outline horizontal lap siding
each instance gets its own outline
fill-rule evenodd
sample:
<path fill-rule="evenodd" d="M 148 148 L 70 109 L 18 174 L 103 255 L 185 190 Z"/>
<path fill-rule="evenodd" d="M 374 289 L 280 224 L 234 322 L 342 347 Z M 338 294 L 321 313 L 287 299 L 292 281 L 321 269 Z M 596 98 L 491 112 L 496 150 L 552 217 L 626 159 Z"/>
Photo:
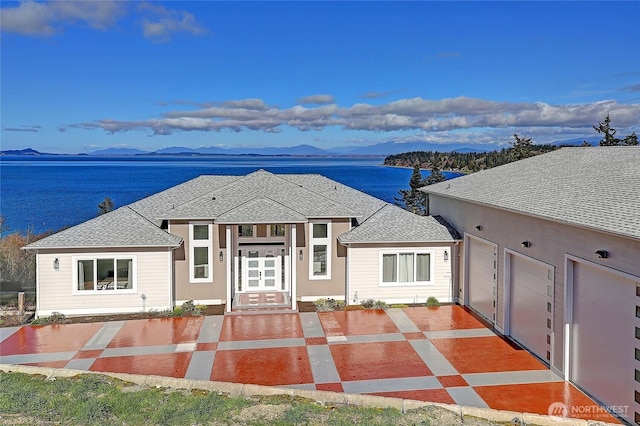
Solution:
<path fill-rule="evenodd" d="M 382 300 L 392 303 L 423 303 L 431 296 L 436 297 L 442 302 L 451 302 L 451 276 L 452 246 L 426 246 L 418 247 L 414 246 L 394 247 L 375 247 L 357 246 L 350 248 L 349 253 L 350 268 L 349 273 L 349 303 L 354 304 L 353 300 L 357 291 L 358 301 L 369 299 Z M 380 286 L 380 251 L 394 251 L 426 250 L 433 250 L 434 256 L 433 285 L 406 285 Z M 444 250 L 448 252 L 449 260 L 444 262 Z"/>
<path fill-rule="evenodd" d="M 105 256 L 107 252 L 75 253 L 58 254 L 54 253 L 38 253 L 38 315 L 48 315 L 52 312 L 59 312 L 69 315 L 80 315 L 94 313 L 129 312 L 143 311 L 143 301 L 141 294 L 145 295 L 144 307 L 148 310 L 169 308 L 171 286 L 170 282 L 171 252 L 167 250 L 151 252 L 108 252 L 116 256 L 135 256 L 137 261 L 136 289 L 135 293 L 110 294 L 106 293 L 94 294 L 72 294 L 77 281 L 73 275 L 73 258 L 80 256 L 88 258 L 100 256 Z M 55 271 L 52 264 L 57 257 L 59 261 L 59 270 Z"/>

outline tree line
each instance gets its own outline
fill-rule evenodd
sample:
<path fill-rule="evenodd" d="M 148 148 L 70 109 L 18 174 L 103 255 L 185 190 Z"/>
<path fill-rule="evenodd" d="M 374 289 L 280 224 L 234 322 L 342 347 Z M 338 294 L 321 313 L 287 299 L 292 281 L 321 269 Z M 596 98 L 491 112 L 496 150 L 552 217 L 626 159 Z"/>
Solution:
<path fill-rule="evenodd" d="M 384 165 L 406 167 L 412 167 L 413 171 L 409 183 L 410 190 L 402 189 L 398 191 L 399 197 L 394 198 L 395 204 L 413 213 L 420 215 L 426 215 L 426 194 L 418 189 L 425 186 L 444 181 L 446 177 L 440 171 L 447 170 L 469 173 L 498 166 L 562 148 L 564 145 L 553 145 L 549 144 L 537 145 L 533 143 L 532 139 L 514 134 L 514 140 L 509 143 L 510 147 L 488 152 L 475 152 L 461 153 L 457 152 L 417 151 L 403 153 L 387 156 L 384 161 Z M 610 115 L 607 115 L 604 121 L 592 128 L 603 137 L 599 142 L 599 146 L 638 146 L 638 138 L 635 132 L 623 138 L 615 138 L 617 131 L 611 125 Z M 430 169 L 432 174 L 424 180 L 421 175 L 420 169 Z M 591 146 L 585 140 L 581 146 Z"/>
<path fill-rule="evenodd" d="M 417 151 L 403 153 L 387 156 L 384 161 L 384 165 L 407 167 L 412 167 L 416 165 L 424 169 L 430 169 L 437 168 L 441 170 L 447 170 L 465 172 L 469 173 L 498 166 L 532 156 L 552 151 L 563 147 L 563 145 L 539 144 L 534 144 L 531 138 L 524 137 L 514 134 L 514 140 L 510 143 L 510 147 L 488 152 L 473 152 L 463 153 L 457 152 Z M 611 118 L 608 114 L 605 119 L 592 128 L 603 137 L 599 142 L 599 146 L 633 146 L 638 145 L 638 138 L 635 131 L 623 138 L 616 138 L 617 130 L 611 126 Z M 591 146 L 585 140 L 581 146 Z"/>

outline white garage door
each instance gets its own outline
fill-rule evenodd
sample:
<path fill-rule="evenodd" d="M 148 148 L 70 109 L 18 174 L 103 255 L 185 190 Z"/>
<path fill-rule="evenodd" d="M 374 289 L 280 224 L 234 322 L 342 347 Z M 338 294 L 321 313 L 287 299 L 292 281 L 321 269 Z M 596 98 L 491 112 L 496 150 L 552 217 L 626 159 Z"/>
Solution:
<path fill-rule="evenodd" d="M 509 255 L 510 274 L 510 328 L 509 333 L 513 338 L 542 359 L 550 362 L 550 353 L 553 282 L 553 271 L 552 267 L 523 256 L 513 254 Z"/>
<path fill-rule="evenodd" d="M 636 312 L 636 286 L 640 284 L 640 278 L 636 279 L 582 263 L 573 262 L 573 302 L 570 359 L 571 380 L 606 405 L 617 406 L 629 406 L 628 418 L 630 422 L 636 412 L 640 412 L 639 404 L 634 401 L 634 393 L 637 387 L 638 374 L 635 370 L 636 361 L 637 333 L 639 320 Z"/>
<path fill-rule="evenodd" d="M 468 305 L 491 322 L 495 323 L 495 308 L 497 289 L 496 285 L 497 281 L 497 246 L 493 244 L 474 238 L 469 238 L 467 251 L 468 259 Z"/>

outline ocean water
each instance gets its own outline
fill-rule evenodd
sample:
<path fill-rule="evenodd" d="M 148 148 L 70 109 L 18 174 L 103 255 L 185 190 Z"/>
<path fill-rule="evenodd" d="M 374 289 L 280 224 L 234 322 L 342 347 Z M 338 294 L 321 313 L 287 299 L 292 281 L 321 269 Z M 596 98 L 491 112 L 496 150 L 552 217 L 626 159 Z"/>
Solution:
<path fill-rule="evenodd" d="M 399 189 L 408 189 L 411 169 L 382 166 L 383 157 L 352 158 L 340 157 L 331 158 L 299 157 L 255 157 L 251 156 L 192 158 L 174 157 L 164 158 L 61 156 L 43 157 L 6 157 L 0 157 L 0 212 L 5 218 L 4 234 L 11 232 L 25 233 L 27 229 L 37 233 L 75 225 L 98 215 L 98 205 L 106 196 L 112 199 L 116 208 L 130 203 L 203 174 L 245 175 L 259 169 L 281 174 L 308 173 L 317 173 L 391 203 L 398 194 Z M 445 173 L 449 178 L 459 176 L 455 173 Z M 423 176 L 428 176 L 429 171 L 423 171 Z"/>

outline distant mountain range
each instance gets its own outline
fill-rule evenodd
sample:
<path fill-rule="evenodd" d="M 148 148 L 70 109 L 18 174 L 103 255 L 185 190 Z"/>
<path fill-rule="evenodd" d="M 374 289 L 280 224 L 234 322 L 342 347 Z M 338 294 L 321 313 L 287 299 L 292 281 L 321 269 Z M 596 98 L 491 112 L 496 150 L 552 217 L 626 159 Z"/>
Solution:
<path fill-rule="evenodd" d="M 459 152 L 463 153 L 472 152 L 483 152 L 492 151 L 500 148 L 492 144 L 467 145 L 463 144 L 439 144 L 424 142 L 385 142 L 374 145 L 354 147 L 340 147 L 328 149 L 323 149 L 309 145 L 299 145 L 291 147 L 237 148 L 228 148 L 208 147 L 192 148 L 175 146 L 164 148 L 154 151 L 149 151 L 127 148 L 109 148 L 77 155 L 102 156 L 199 156 L 222 155 L 292 156 L 386 156 L 405 152 L 420 151 Z M 27 156 L 58 155 L 58 154 L 45 153 L 30 148 L 21 150 L 10 150 L 0 151 L 0 155 Z M 554 142 L 553 145 L 581 145 L 585 139 L 573 139 Z M 597 138 L 588 141 L 593 145 L 597 145 Z"/>

